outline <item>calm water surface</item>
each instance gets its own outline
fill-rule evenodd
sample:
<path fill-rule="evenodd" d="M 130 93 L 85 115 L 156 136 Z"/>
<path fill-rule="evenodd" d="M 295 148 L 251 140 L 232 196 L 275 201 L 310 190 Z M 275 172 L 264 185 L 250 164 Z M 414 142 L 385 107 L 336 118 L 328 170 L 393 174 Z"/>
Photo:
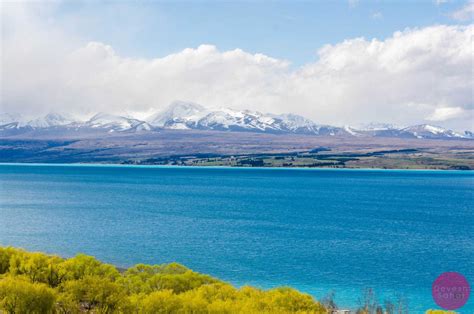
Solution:
<path fill-rule="evenodd" d="M 356 306 L 363 287 L 374 287 L 380 302 L 400 294 L 405 296 L 413 313 L 436 307 L 431 296 L 431 283 L 441 273 L 447 271 L 461 271 L 474 286 L 474 175 L 470 172 L 444 171 L 408 171 L 188 168 L 49 165 L 0 165 L 0 244 L 16 246 L 68 256 L 81 252 L 93 255 L 104 261 L 125 267 L 137 263 L 163 263 L 177 261 L 199 271 L 211 274 L 236 285 L 251 284 L 266 288 L 282 285 L 290 285 L 319 297 L 333 289 L 339 304 L 349 307 Z M 473 296 L 460 313 L 474 313 Z"/>

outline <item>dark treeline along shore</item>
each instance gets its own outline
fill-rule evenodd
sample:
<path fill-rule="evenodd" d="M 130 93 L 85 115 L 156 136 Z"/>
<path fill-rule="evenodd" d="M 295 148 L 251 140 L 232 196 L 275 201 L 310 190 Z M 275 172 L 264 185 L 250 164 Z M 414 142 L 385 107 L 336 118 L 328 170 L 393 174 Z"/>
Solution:
<path fill-rule="evenodd" d="M 30 252 L 10 247 L 0 247 L 0 312 L 13 313 L 283 313 L 333 313 L 338 309 L 333 300 L 333 294 L 329 294 L 320 301 L 316 301 L 313 297 L 288 287 L 281 287 L 268 290 L 263 290 L 249 286 L 237 288 L 211 276 L 195 272 L 177 263 L 158 265 L 138 264 L 127 269 L 119 269 L 110 264 L 103 263 L 93 257 L 82 254 L 68 259 L 36 252 Z M 354 313 L 363 314 L 381 314 L 410 313 L 407 305 L 401 298 L 395 302 L 387 301 L 383 304 L 378 304 L 372 289 L 367 289 L 362 296 L 360 305 Z M 454 313 L 438 310 L 427 310 L 426 314 Z"/>
<path fill-rule="evenodd" d="M 0 162 L 41 163 L 100 163 L 164 165 L 257 167 L 319 167 L 342 168 L 420 169 L 443 169 L 466 170 L 474 169 L 474 139 L 451 139 L 453 140 L 374 137 L 319 136 L 299 134 L 271 134 L 265 133 L 180 130 L 163 130 L 158 132 L 132 133 L 75 132 L 70 130 L 59 133 L 38 132 L 22 134 L 14 136 L 0 136 Z"/>

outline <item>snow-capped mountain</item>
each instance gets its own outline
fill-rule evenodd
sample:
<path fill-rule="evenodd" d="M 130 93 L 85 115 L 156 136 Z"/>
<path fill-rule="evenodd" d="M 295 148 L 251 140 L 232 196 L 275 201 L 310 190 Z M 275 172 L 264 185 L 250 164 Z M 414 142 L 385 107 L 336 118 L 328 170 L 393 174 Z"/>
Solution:
<path fill-rule="evenodd" d="M 69 125 L 78 122 L 73 119 L 69 117 L 62 115 L 58 113 L 50 113 L 44 116 L 39 117 L 32 119 L 25 119 L 21 114 L 2 113 L 0 116 L 0 129 L 18 129 L 22 128 L 37 129 L 44 128 L 59 127 Z"/>
<path fill-rule="evenodd" d="M 85 129 L 89 128 L 105 130 L 109 132 L 136 131 L 149 131 L 153 129 L 149 124 L 141 120 L 103 113 L 99 113 L 95 115 L 86 122 L 79 121 L 68 116 L 55 113 L 48 113 L 50 114 L 33 119 L 24 119 L 21 115 L 7 114 L 0 114 L 0 131 L 5 130 L 27 131 L 31 130 L 60 129 Z"/>
<path fill-rule="evenodd" d="M 103 113 L 99 113 L 84 122 L 56 113 L 51 113 L 35 119 L 26 119 L 19 114 L 4 113 L 0 114 L 0 134 L 18 134 L 18 132 L 27 132 L 52 129 L 59 132 L 63 129 L 72 129 L 76 131 L 87 130 L 92 130 L 108 132 L 132 132 L 159 131 L 163 129 L 183 129 L 251 132 L 270 133 L 288 133 L 324 136 L 365 137 L 385 137 L 431 139 L 474 139 L 473 133 L 469 131 L 462 134 L 436 126 L 425 124 L 406 127 L 396 127 L 389 124 L 373 123 L 357 128 L 349 126 L 339 127 L 318 124 L 304 117 L 293 114 L 269 114 L 248 110 L 237 110 L 225 108 L 217 109 L 208 109 L 196 103 L 180 101 L 175 101 L 163 110 L 156 113 L 144 120 L 126 116 Z"/>
<path fill-rule="evenodd" d="M 206 109 L 200 105 L 181 101 L 172 103 L 169 107 L 162 111 L 157 113 L 146 119 L 151 126 L 173 129 L 193 129 L 208 130 L 231 131 L 247 131 L 260 132 L 283 133 L 315 134 L 322 135 L 334 135 L 346 132 L 342 129 L 337 127 L 318 125 L 311 121 L 301 116 L 290 114 L 277 115 L 273 114 L 265 114 L 257 111 L 245 110 L 237 110 L 225 108 L 212 110 Z"/>
<path fill-rule="evenodd" d="M 345 127 L 346 130 L 353 135 L 360 136 L 385 137 L 411 138 L 428 139 L 445 139 L 466 138 L 470 138 L 468 130 L 464 135 L 438 126 L 436 126 L 425 124 L 403 127 L 398 127 L 391 124 L 381 123 L 371 123 L 358 128 Z"/>
<path fill-rule="evenodd" d="M 69 125 L 78 122 L 73 119 L 67 116 L 56 113 L 50 113 L 46 115 L 26 122 L 20 123 L 19 126 L 29 126 L 33 128 L 45 128 L 63 126 Z"/>
<path fill-rule="evenodd" d="M 294 114 L 280 114 L 282 115 L 277 115 L 273 116 L 277 119 L 280 119 L 284 129 L 291 131 L 295 133 L 311 133 L 318 134 L 324 126 L 317 125 L 312 121 L 301 116 Z"/>
<path fill-rule="evenodd" d="M 187 129 L 189 124 L 193 124 L 201 118 L 205 114 L 206 110 L 203 106 L 191 102 L 175 101 L 166 108 L 166 109 L 155 114 L 146 119 L 149 124 L 155 127 L 165 128 L 164 127 L 176 129 Z"/>
<path fill-rule="evenodd" d="M 410 134 L 414 137 L 419 138 L 427 138 L 425 139 L 434 138 L 432 139 L 441 138 L 461 138 L 465 137 L 465 136 L 456 132 L 441 127 L 425 124 L 411 126 L 401 129 L 400 132 L 406 134 Z"/>
<path fill-rule="evenodd" d="M 81 127 L 101 129 L 105 129 L 110 132 L 133 131 L 148 131 L 152 130 L 152 126 L 151 126 L 146 122 L 137 119 L 114 115 L 109 114 L 105 113 L 99 113 L 94 115 L 91 119 L 84 123 Z"/>
<path fill-rule="evenodd" d="M 241 131 L 273 132 L 277 132 L 282 131 L 281 125 L 278 122 L 278 120 L 255 111 L 245 110 L 241 111 L 230 109 L 221 109 L 210 112 L 195 123 L 195 128 L 202 129 L 220 130 Z"/>
<path fill-rule="evenodd" d="M 362 130 L 357 129 L 353 127 L 347 125 L 343 127 L 343 130 L 349 134 L 353 136 L 358 136 L 356 137 L 364 136 L 366 132 L 365 132 Z"/>

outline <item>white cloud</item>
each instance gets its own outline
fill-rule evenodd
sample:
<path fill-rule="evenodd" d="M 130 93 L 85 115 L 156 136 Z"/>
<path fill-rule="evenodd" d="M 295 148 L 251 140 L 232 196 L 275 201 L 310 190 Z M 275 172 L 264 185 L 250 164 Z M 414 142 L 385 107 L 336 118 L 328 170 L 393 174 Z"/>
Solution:
<path fill-rule="evenodd" d="M 465 113 L 464 109 L 460 107 L 439 107 L 441 108 L 436 108 L 434 112 L 429 115 L 426 119 L 426 120 L 433 121 L 445 121 L 451 119 L 462 117 Z"/>
<path fill-rule="evenodd" d="M 45 13 L 25 10 L 18 12 L 9 11 L 3 16 L 6 29 L 2 38 L 2 64 L 1 68 L 2 86 L 0 104 L 3 111 L 42 113 L 52 110 L 67 111 L 77 114 L 105 111 L 113 113 L 134 112 L 148 112 L 162 108 L 172 101 L 178 99 L 189 100 L 213 107 L 224 106 L 253 109 L 268 112 L 293 112 L 307 116 L 318 122 L 339 125 L 380 121 L 398 124 L 409 124 L 432 120 L 455 124 L 457 128 L 470 128 L 474 103 L 472 93 L 473 80 L 472 67 L 474 60 L 472 46 L 474 25 L 464 26 L 435 26 L 418 29 L 407 29 L 383 40 L 358 38 L 350 39 L 337 44 L 324 46 L 318 52 L 318 59 L 297 69 L 292 68 L 287 61 L 277 59 L 261 54 L 252 54 L 239 49 L 223 51 L 212 45 L 202 45 L 196 48 L 188 48 L 174 54 L 154 59 L 131 58 L 117 54 L 112 47 L 100 42 L 83 42 L 73 34 L 64 34 L 54 21 L 43 22 Z M 455 114 L 438 108 L 461 108 Z"/>
<path fill-rule="evenodd" d="M 458 21 L 470 21 L 474 19 L 474 0 L 469 0 L 463 7 L 456 11 L 451 14 L 451 18 L 452 18 Z"/>

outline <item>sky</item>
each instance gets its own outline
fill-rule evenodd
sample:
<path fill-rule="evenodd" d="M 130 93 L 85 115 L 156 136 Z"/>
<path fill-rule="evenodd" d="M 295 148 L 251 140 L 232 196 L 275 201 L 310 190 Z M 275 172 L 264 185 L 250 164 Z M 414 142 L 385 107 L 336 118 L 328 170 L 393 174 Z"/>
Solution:
<path fill-rule="evenodd" d="M 188 1 L 170 2 L 148 1 L 29 1 L 1 2 L 1 111 L 37 115 L 53 111 L 84 116 L 100 111 L 144 117 L 162 109 L 174 100 L 193 101 L 208 107 L 227 107 L 277 113 L 290 112 L 303 115 L 317 122 L 335 125 L 357 125 L 373 122 L 383 122 L 401 125 L 428 123 L 458 130 L 474 129 L 474 101 L 473 0 L 379 1 L 350 0 L 346 1 Z"/>

